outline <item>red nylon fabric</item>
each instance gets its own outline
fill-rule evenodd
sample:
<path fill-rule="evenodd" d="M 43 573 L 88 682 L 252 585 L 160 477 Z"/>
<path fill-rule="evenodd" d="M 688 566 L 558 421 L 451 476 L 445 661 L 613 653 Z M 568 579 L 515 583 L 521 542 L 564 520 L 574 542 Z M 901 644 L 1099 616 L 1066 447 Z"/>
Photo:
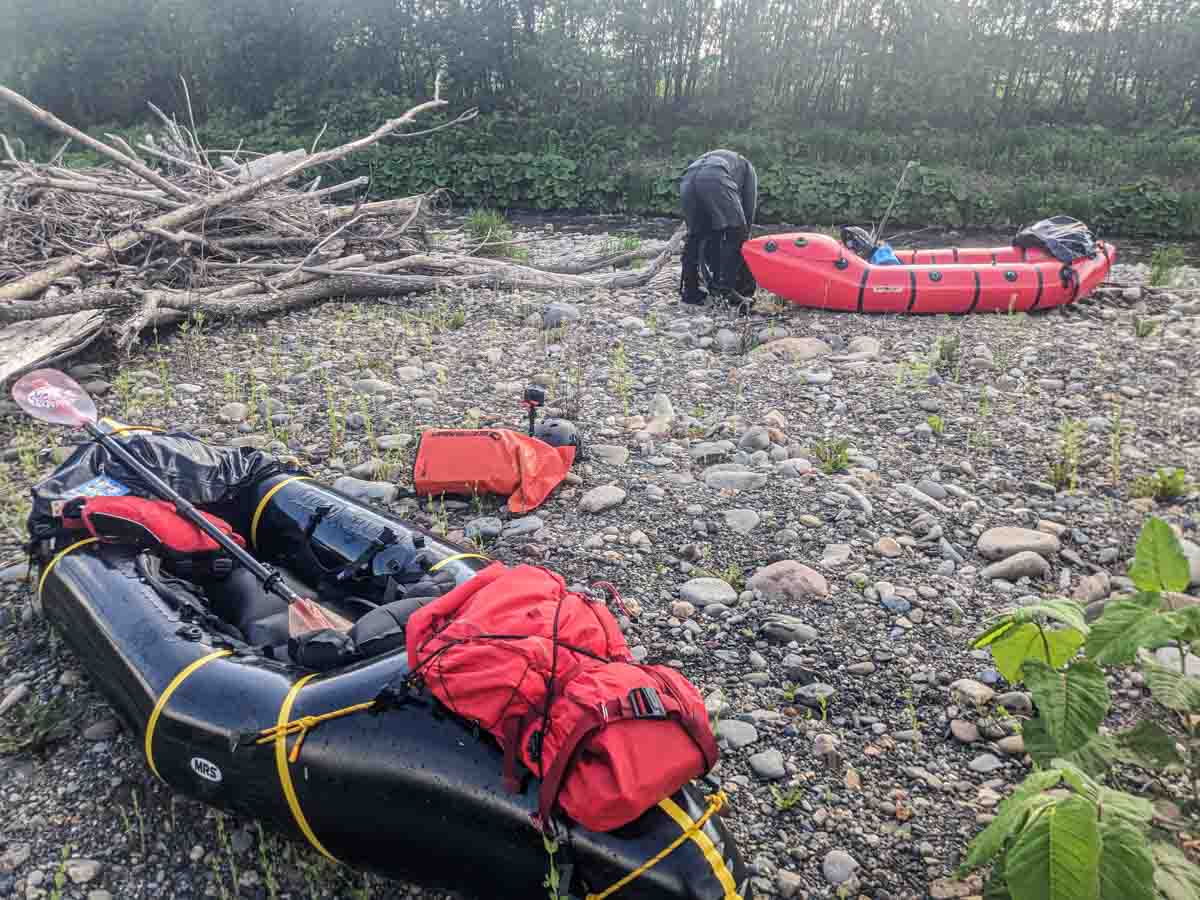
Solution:
<path fill-rule="evenodd" d="M 614 617 L 603 604 L 568 590 L 560 575 L 528 564 L 512 568 L 496 563 L 412 615 L 405 629 L 410 666 L 423 677 L 428 689 L 456 714 L 476 722 L 495 737 L 507 753 L 536 773 L 562 772 L 561 784 L 543 781 L 540 807 L 547 812 L 556 804 L 564 814 L 592 831 L 608 831 L 630 822 L 692 779 L 706 773 L 717 761 L 717 750 L 700 693 L 681 674 L 667 667 L 636 664 Z M 630 691 L 652 687 L 670 719 L 633 718 Z M 531 750 L 535 732 L 541 732 L 549 684 L 554 692 L 538 758 Z M 555 619 L 557 615 L 557 651 L 555 655 Z"/>
<path fill-rule="evenodd" d="M 197 526 L 179 514 L 171 502 L 128 496 L 109 497 L 89 497 L 82 508 L 81 517 L 84 525 L 91 534 L 103 541 L 120 541 L 128 532 L 124 530 L 125 523 L 133 523 L 147 530 L 168 550 L 182 554 L 194 554 L 214 552 L 221 549 L 219 544 Z M 222 518 L 201 511 L 204 517 L 241 547 L 245 547 L 245 540 L 233 531 L 232 526 Z"/>
<path fill-rule="evenodd" d="M 574 461 L 576 448 L 572 446 L 554 447 L 536 438 L 505 429 L 460 430 L 449 429 L 429 431 L 422 435 L 414 467 L 414 491 L 421 496 L 491 494 L 509 497 L 508 506 L 513 513 L 527 513 L 537 508 L 564 479 Z"/>

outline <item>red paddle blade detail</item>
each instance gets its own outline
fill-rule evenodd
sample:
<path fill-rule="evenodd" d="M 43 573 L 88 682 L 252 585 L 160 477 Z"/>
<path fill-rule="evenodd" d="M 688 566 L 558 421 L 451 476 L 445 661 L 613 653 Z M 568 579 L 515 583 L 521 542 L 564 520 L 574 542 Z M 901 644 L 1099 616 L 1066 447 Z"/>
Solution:
<path fill-rule="evenodd" d="M 331 629 L 342 632 L 348 632 L 353 624 L 343 617 L 321 606 L 310 599 L 304 598 L 290 604 L 288 608 L 289 636 L 297 638 L 305 634 L 326 629 Z"/>
<path fill-rule="evenodd" d="M 97 411 L 94 401 L 78 384 L 63 372 L 53 369 L 40 369 L 23 376 L 13 387 L 12 392 L 15 402 L 29 415 L 42 421 L 60 425 L 76 426 L 88 421 L 95 422 Z"/>

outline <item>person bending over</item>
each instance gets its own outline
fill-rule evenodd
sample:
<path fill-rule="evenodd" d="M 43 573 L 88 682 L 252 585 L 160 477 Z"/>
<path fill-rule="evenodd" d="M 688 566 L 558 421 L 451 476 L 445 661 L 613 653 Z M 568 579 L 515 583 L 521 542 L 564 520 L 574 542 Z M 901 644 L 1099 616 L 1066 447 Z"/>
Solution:
<path fill-rule="evenodd" d="M 706 297 L 700 286 L 701 246 L 706 246 L 703 255 L 715 277 L 714 291 L 740 306 L 748 306 L 756 286 L 741 256 L 741 246 L 749 238 L 757 203 L 757 176 L 752 162 L 734 151 L 718 149 L 707 152 L 689 165 L 682 179 L 680 188 L 682 209 L 687 227 L 681 284 L 682 302 L 689 304 L 702 304 Z"/>

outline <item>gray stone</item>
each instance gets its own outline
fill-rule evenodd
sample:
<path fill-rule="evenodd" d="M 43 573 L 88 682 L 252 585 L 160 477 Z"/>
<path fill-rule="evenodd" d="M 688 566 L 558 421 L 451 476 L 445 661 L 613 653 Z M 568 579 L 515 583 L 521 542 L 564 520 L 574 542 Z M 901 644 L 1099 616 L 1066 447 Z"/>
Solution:
<path fill-rule="evenodd" d="M 680 587 L 680 597 L 696 607 L 705 607 L 715 604 L 733 604 L 737 599 L 737 592 L 726 582 L 718 578 L 706 577 L 692 578 Z"/>
<path fill-rule="evenodd" d="M 1105 599 L 1111 591 L 1111 581 L 1108 573 L 1102 571 L 1083 577 L 1078 583 L 1071 598 L 1086 605 Z"/>
<path fill-rule="evenodd" d="M 1017 691 L 1012 691 L 1000 695 L 995 698 L 997 704 L 1013 714 L 1018 715 L 1030 716 L 1033 712 L 1032 700 L 1029 694 Z"/>
<path fill-rule="evenodd" d="M 598 513 L 616 507 L 625 501 L 627 494 L 625 490 L 614 485 L 604 485 L 592 489 L 583 495 L 580 502 L 580 511 L 590 513 Z"/>
<path fill-rule="evenodd" d="M 29 696 L 30 691 L 26 684 L 22 683 L 12 687 L 0 702 L 0 716 L 4 715 Z"/>
<path fill-rule="evenodd" d="M 656 393 L 652 399 L 649 410 L 651 419 L 662 420 L 669 423 L 675 418 L 675 411 L 672 403 L 669 397 L 665 394 L 661 393 Z"/>
<path fill-rule="evenodd" d="M 1030 552 L 1045 556 L 1051 556 L 1057 554 L 1061 548 L 1060 541 L 1054 535 L 1030 529 L 1004 526 L 987 529 L 978 539 L 977 550 L 981 555 L 990 560 L 1002 560 L 1022 552 Z"/>
<path fill-rule="evenodd" d="M 385 503 L 390 503 L 395 499 L 398 493 L 397 486 L 388 482 L 367 481 L 348 476 L 342 476 L 335 480 L 333 486 L 334 490 L 344 493 L 353 498 L 364 501 L 373 501 Z"/>
<path fill-rule="evenodd" d="M 825 549 L 820 564 L 827 568 L 836 568 L 845 565 L 850 561 L 852 550 L 849 544 L 842 544 L 830 544 Z"/>
<path fill-rule="evenodd" d="M 1005 763 L 993 754 L 989 753 L 985 753 L 977 757 L 967 765 L 973 771 L 980 774 L 988 774 L 1004 767 Z"/>
<path fill-rule="evenodd" d="M 613 445 L 593 444 L 588 447 L 588 453 L 611 465 L 622 466 L 629 460 L 630 452 L 627 448 Z"/>
<path fill-rule="evenodd" d="M 800 686 L 795 693 L 795 699 L 797 703 L 815 709 L 827 708 L 829 702 L 836 694 L 836 689 L 831 685 L 820 682 Z"/>
<path fill-rule="evenodd" d="M 550 304 L 543 310 L 541 322 L 544 329 L 556 328 L 568 323 L 579 321 L 583 315 L 576 305 L 559 302 L 555 302 Z"/>
<path fill-rule="evenodd" d="M 377 439 L 377 444 L 379 449 L 383 451 L 390 451 L 403 449 L 411 444 L 413 440 L 412 434 L 398 433 L 394 434 L 381 435 Z"/>
<path fill-rule="evenodd" d="M 102 865 L 99 861 L 79 858 L 67 860 L 65 867 L 66 873 L 73 884 L 85 884 L 95 879 L 100 873 Z"/>
<path fill-rule="evenodd" d="M 397 386 L 379 379 L 370 378 L 358 380 L 352 383 L 352 388 L 355 393 L 371 395 L 384 395 L 396 393 L 399 389 Z"/>
<path fill-rule="evenodd" d="M 767 429 L 760 426 L 749 428 L 738 443 L 739 449 L 751 452 L 767 449 L 771 443 L 769 434 Z"/>
<path fill-rule="evenodd" d="M 827 881 L 834 885 L 841 885 L 854 877 L 859 864 L 850 854 L 843 850 L 833 849 L 828 852 L 822 862 L 822 872 Z"/>
<path fill-rule="evenodd" d="M 29 845 L 24 843 L 11 843 L 0 856 L 0 873 L 11 873 L 28 861 L 31 854 L 31 849 Z"/>
<path fill-rule="evenodd" d="M 1190 540 L 1184 539 L 1180 541 L 1185 557 L 1189 560 L 1190 582 L 1190 586 L 1196 586 L 1200 587 L 1200 546 Z"/>
<path fill-rule="evenodd" d="M 120 723 L 114 717 L 107 717 L 91 724 L 83 730 L 82 735 L 85 740 L 94 741 L 101 741 L 113 739 L 120 732 Z"/>
<path fill-rule="evenodd" d="M 503 537 L 508 538 L 517 537 L 532 534 L 544 528 L 544 521 L 535 514 L 512 520 L 505 525 L 501 533 Z"/>
<path fill-rule="evenodd" d="M 768 565 L 758 570 L 750 579 L 747 586 L 767 603 L 773 606 L 784 604 L 796 604 L 813 599 L 822 599 L 829 596 L 829 586 L 825 577 L 811 568 L 793 560 L 782 560 Z"/>
<path fill-rule="evenodd" d="M 715 732 L 717 738 L 725 740 L 733 750 L 737 750 L 756 742 L 759 736 L 756 728 L 750 723 L 735 719 L 721 719 L 717 724 Z"/>
<path fill-rule="evenodd" d="M 494 539 L 500 536 L 504 528 L 504 524 L 498 517 L 481 517 L 470 521 L 464 526 L 463 532 L 465 537 L 472 540 L 487 539 Z"/>
<path fill-rule="evenodd" d="M 980 738 L 979 728 L 972 722 L 960 719 L 955 719 L 950 722 L 950 729 L 954 738 L 961 743 L 968 744 L 977 742 Z"/>
<path fill-rule="evenodd" d="M 235 402 L 224 404 L 217 413 L 219 421 L 224 423 L 233 424 L 239 423 L 245 420 L 249 411 L 246 404 Z"/>
<path fill-rule="evenodd" d="M 726 440 L 711 442 L 702 442 L 692 445 L 689 449 L 689 454 L 692 459 L 701 462 L 724 459 L 731 455 L 736 449 L 733 443 Z"/>
<path fill-rule="evenodd" d="M 785 900 L 792 900 L 792 898 L 803 897 L 804 880 L 799 874 L 780 869 L 775 876 L 775 890 Z"/>
<path fill-rule="evenodd" d="M 755 754 L 749 758 L 748 763 L 752 771 L 761 779 L 769 781 L 783 779 L 787 775 L 782 752 L 777 749 L 770 749 Z"/>
<path fill-rule="evenodd" d="M 725 512 L 725 522 L 734 531 L 740 534 L 749 534 L 761 520 L 758 513 L 751 509 L 733 509 Z"/>
<path fill-rule="evenodd" d="M 761 633 L 769 642 L 786 645 L 794 641 L 801 644 L 815 640 L 820 632 L 795 617 L 777 613 L 767 616 L 761 628 Z"/>
<path fill-rule="evenodd" d="M 991 564 L 982 570 L 981 577 L 987 580 L 994 580 L 1015 581 L 1024 577 L 1039 578 L 1048 574 L 1050 567 L 1044 557 L 1035 552 L 1026 550 Z"/>
<path fill-rule="evenodd" d="M 720 490 L 728 489 L 737 490 L 753 490 L 763 487 L 767 481 L 767 477 L 765 473 L 752 470 L 744 466 L 733 464 L 720 464 L 707 468 L 703 475 L 704 482 L 710 488 Z"/>
<path fill-rule="evenodd" d="M 1156 662 L 1161 666 L 1165 667 L 1174 673 L 1178 673 L 1180 669 L 1180 653 L 1177 647 L 1166 646 L 1158 648 L 1155 652 Z M 1184 669 L 1187 675 L 1194 677 L 1200 676 L 1200 657 L 1188 652 Z"/>
<path fill-rule="evenodd" d="M 833 352 L 832 346 L 818 339 L 809 337 L 789 337 L 772 341 L 759 346 L 752 352 L 759 356 L 767 354 L 787 359 L 793 361 L 805 361 L 829 355 Z"/>

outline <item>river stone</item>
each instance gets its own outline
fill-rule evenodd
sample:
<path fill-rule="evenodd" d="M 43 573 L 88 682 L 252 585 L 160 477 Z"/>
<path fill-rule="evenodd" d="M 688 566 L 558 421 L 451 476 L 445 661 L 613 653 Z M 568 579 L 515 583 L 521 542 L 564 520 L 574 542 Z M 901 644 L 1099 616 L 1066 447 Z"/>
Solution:
<path fill-rule="evenodd" d="M 72 859 L 67 861 L 65 866 L 66 874 L 74 884 L 83 884 L 93 881 L 100 873 L 102 865 L 99 861 L 88 859 Z"/>
<path fill-rule="evenodd" d="M 398 433 L 396 434 L 388 434 L 379 436 L 377 440 L 378 448 L 383 451 L 401 450 L 413 442 L 413 435 L 404 433 Z"/>
<path fill-rule="evenodd" d="M 28 696 L 30 692 L 27 684 L 21 683 L 12 688 L 0 701 L 0 716 L 5 714 Z"/>
<path fill-rule="evenodd" d="M 971 761 L 968 766 L 972 771 L 982 774 L 989 774 L 1004 766 L 1003 761 L 991 753 L 985 753 Z"/>
<path fill-rule="evenodd" d="M 630 455 L 630 451 L 624 447 L 612 445 L 596 444 L 589 446 L 588 451 L 592 455 L 611 465 L 622 466 L 626 463 Z"/>
<path fill-rule="evenodd" d="M 1044 556 L 1050 556 L 1058 553 L 1061 548 L 1060 541 L 1054 535 L 1030 529 L 1004 526 L 988 529 L 978 538 L 977 547 L 980 554 L 990 560 L 1001 560 L 1023 552 L 1032 552 Z"/>
<path fill-rule="evenodd" d="M 680 598 L 700 609 L 715 604 L 721 604 L 730 605 L 737 600 L 738 594 L 731 585 L 721 579 L 709 577 L 699 577 L 690 580 L 680 587 Z"/>
<path fill-rule="evenodd" d="M 542 328 L 551 329 L 559 327 L 567 323 L 578 321 L 581 317 L 581 312 L 577 306 L 567 303 L 556 302 L 549 304 L 542 312 Z"/>
<path fill-rule="evenodd" d="M 652 399 L 649 410 L 651 420 L 662 420 L 669 423 L 674 419 L 675 411 L 672 403 L 669 397 L 665 394 L 661 393 L 656 393 Z"/>
<path fill-rule="evenodd" d="M 865 336 L 861 336 L 855 338 L 850 341 L 847 347 L 848 354 L 863 354 L 871 357 L 878 356 L 882 349 L 879 341 L 873 337 Z"/>
<path fill-rule="evenodd" d="M 825 877 L 831 884 L 838 885 L 845 883 L 853 877 L 860 864 L 846 851 L 838 849 L 832 849 L 826 855 L 822 863 L 822 871 Z"/>
<path fill-rule="evenodd" d="M 494 539 L 500 536 L 505 524 L 498 517 L 481 517 L 468 522 L 464 527 L 463 531 L 464 537 L 470 540 L 489 539 Z"/>
<path fill-rule="evenodd" d="M 1190 586 L 1200 586 L 1200 545 L 1185 539 L 1180 541 L 1185 557 L 1189 560 L 1190 582 Z"/>
<path fill-rule="evenodd" d="M 716 738 L 726 740 L 732 749 L 737 750 L 756 742 L 759 736 L 756 728 L 750 723 L 734 719 L 722 719 L 717 724 L 715 730 Z"/>
<path fill-rule="evenodd" d="M 964 678 L 953 682 L 950 686 L 951 692 L 960 696 L 975 706 L 981 706 L 991 701 L 995 694 L 994 690 L 981 682 L 971 679 Z"/>
<path fill-rule="evenodd" d="M 778 613 L 774 613 L 767 616 L 761 628 L 762 635 L 771 643 L 788 644 L 794 641 L 801 644 L 815 640 L 818 636 L 818 631 L 795 617 Z"/>
<path fill-rule="evenodd" d="M 799 687 L 795 692 L 795 701 L 800 704 L 817 710 L 828 706 L 829 701 L 835 696 L 837 690 L 833 686 L 822 682 L 816 682 Z"/>
<path fill-rule="evenodd" d="M 829 596 L 828 582 L 823 575 L 809 567 L 793 560 L 782 560 L 768 565 L 758 570 L 748 582 L 748 588 L 770 605 L 795 604 L 814 598 L 825 598 Z"/>
<path fill-rule="evenodd" d="M 1014 581 L 1024 577 L 1037 578 L 1045 576 L 1049 571 L 1049 563 L 1040 555 L 1034 551 L 1026 550 L 996 562 L 982 569 L 981 576 L 987 580 L 1001 579 L 1008 581 Z"/>
<path fill-rule="evenodd" d="M 222 406 L 218 412 L 218 418 L 220 422 L 231 424 L 239 423 L 245 420 L 249 411 L 247 405 L 239 402 L 231 402 Z"/>
<path fill-rule="evenodd" d="M 744 466 L 733 464 L 720 464 L 707 468 L 703 475 L 703 480 L 708 487 L 714 489 L 753 490 L 763 487 L 767 481 L 767 474 L 760 472 L 754 471 Z"/>
<path fill-rule="evenodd" d="M 389 503 L 394 500 L 398 493 L 398 489 L 396 485 L 384 482 L 374 481 L 366 481 L 348 476 L 342 476 L 335 480 L 333 489 L 361 501 L 375 501 L 385 503 Z"/>
<path fill-rule="evenodd" d="M 752 353 L 760 356 L 766 354 L 794 361 L 807 361 L 832 354 L 833 350 L 830 345 L 818 339 L 810 337 L 789 337 L 772 341 L 755 348 Z"/>
<path fill-rule="evenodd" d="M 760 521 L 760 516 L 756 511 L 749 509 L 733 509 L 725 512 L 726 524 L 734 531 L 740 534 L 749 534 Z"/>
<path fill-rule="evenodd" d="M 825 549 L 820 564 L 827 568 L 835 568 L 847 564 L 850 560 L 852 552 L 850 545 L 838 543 L 828 545 Z"/>
<path fill-rule="evenodd" d="M 749 758 L 748 762 L 751 769 L 758 777 L 764 780 L 780 780 L 786 776 L 783 753 L 776 749 L 770 749 L 755 754 Z"/>
<path fill-rule="evenodd" d="M 535 533 L 544 527 L 544 522 L 539 516 L 531 515 L 509 521 L 502 529 L 502 537 L 509 538 L 523 536 Z"/>
<path fill-rule="evenodd" d="M 726 440 L 711 442 L 702 442 L 692 445 L 689 449 L 689 454 L 693 460 L 704 461 L 718 459 L 723 459 L 733 454 L 736 448 L 733 442 Z"/>
<path fill-rule="evenodd" d="M 757 426 L 747 430 L 740 440 L 738 444 L 739 449 L 749 452 L 753 452 L 766 449 L 771 445 L 770 436 L 768 431 L 765 427 Z"/>
<path fill-rule="evenodd" d="M 583 495 L 580 502 L 580 511 L 590 513 L 597 513 L 610 509 L 623 503 L 627 495 L 625 490 L 614 485 L 603 485 L 592 489 Z"/>
<path fill-rule="evenodd" d="M 352 385 L 354 393 L 372 395 L 391 394 L 400 390 L 397 386 L 379 379 L 369 378 L 355 381 Z"/>

